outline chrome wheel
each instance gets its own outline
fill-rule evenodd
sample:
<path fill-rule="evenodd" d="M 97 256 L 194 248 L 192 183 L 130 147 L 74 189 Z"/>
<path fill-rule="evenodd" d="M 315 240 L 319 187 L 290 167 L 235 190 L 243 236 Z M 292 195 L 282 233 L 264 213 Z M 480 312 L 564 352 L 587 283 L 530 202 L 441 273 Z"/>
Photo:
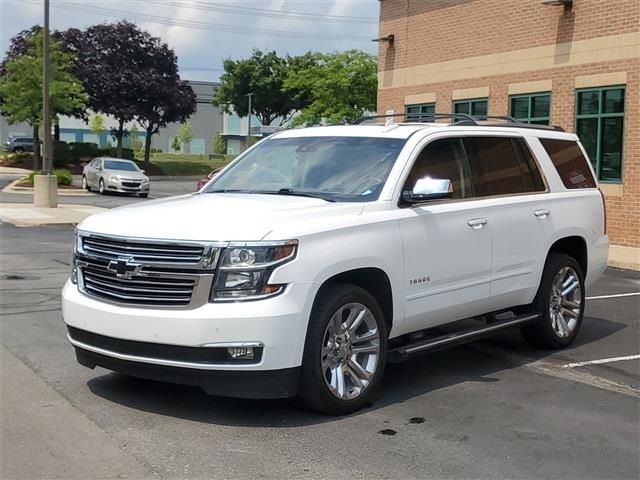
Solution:
<path fill-rule="evenodd" d="M 104 194 L 105 189 L 104 182 L 102 179 L 100 179 L 99 184 L 99 192 L 100 194 Z"/>
<path fill-rule="evenodd" d="M 570 336 L 576 328 L 581 311 L 583 301 L 579 278 L 575 270 L 571 267 L 565 266 L 558 271 L 553 281 L 549 305 L 549 312 L 552 324 L 552 328 L 554 332 L 558 337 L 563 338 Z"/>
<path fill-rule="evenodd" d="M 352 400 L 358 398 L 369 386 L 376 372 L 380 355 L 380 335 L 374 315 L 366 306 L 360 303 L 349 303 L 338 309 L 331 318 L 325 330 L 323 338 L 321 358 L 322 372 L 326 384 L 333 395 L 342 400 Z"/>
<path fill-rule="evenodd" d="M 88 188 L 87 181 L 85 176 L 83 176 L 82 179 L 82 189 L 87 190 L 88 190 Z"/>

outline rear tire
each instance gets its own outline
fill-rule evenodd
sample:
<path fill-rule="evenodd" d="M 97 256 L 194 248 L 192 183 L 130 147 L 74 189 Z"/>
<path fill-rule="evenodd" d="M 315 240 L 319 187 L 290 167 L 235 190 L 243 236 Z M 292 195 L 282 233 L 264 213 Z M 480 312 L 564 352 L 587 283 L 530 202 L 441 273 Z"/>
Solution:
<path fill-rule="evenodd" d="M 82 188 L 85 190 L 90 192 L 91 191 L 91 187 L 90 187 L 86 178 L 87 177 L 83 175 L 82 180 Z"/>
<path fill-rule="evenodd" d="M 370 402 L 381 382 L 385 368 L 388 332 L 383 312 L 375 298 L 368 291 L 353 285 L 335 284 L 321 292 L 313 307 L 308 328 L 301 371 L 299 394 L 310 409 L 321 413 L 337 415 L 347 414 L 358 410 Z"/>
<path fill-rule="evenodd" d="M 556 349 L 563 348 L 571 344 L 577 336 L 583 319 L 585 303 L 584 275 L 580 266 L 574 258 L 568 255 L 559 253 L 550 253 L 545 265 L 539 289 L 532 305 L 534 312 L 541 314 L 539 319 L 521 329 L 522 336 L 528 343 L 537 348 L 548 349 Z"/>

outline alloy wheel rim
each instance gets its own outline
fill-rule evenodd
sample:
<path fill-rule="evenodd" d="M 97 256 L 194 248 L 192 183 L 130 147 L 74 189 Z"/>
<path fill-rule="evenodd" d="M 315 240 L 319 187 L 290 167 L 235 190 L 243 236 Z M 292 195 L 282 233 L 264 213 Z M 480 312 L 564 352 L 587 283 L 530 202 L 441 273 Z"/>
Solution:
<path fill-rule="evenodd" d="M 87 188 L 87 184 L 86 177 L 82 177 L 82 188 L 86 190 Z"/>
<path fill-rule="evenodd" d="M 101 194 L 102 193 L 104 192 L 104 182 L 101 180 L 99 184 L 99 188 Z"/>
<path fill-rule="evenodd" d="M 549 312 L 551 320 L 551 325 L 554 332 L 559 338 L 565 338 L 571 335 L 576 328 L 583 303 L 582 292 L 578 275 L 572 267 L 563 267 L 557 273 L 553 281 L 549 305 Z"/>
<path fill-rule="evenodd" d="M 339 308 L 332 316 L 325 330 L 322 347 L 321 358 L 322 372 L 326 385 L 334 396 L 342 400 L 353 400 L 362 395 L 370 385 L 378 367 L 380 352 L 380 335 L 374 315 L 366 306 L 360 303 L 349 303 Z"/>

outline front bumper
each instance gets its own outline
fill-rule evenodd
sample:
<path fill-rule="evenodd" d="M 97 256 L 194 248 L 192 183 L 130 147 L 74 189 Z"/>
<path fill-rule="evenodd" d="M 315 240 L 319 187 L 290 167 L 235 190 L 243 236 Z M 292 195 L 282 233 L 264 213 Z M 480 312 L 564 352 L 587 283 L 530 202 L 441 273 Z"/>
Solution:
<path fill-rule="evenodd" d="M 76 285 L 68 281 L 62 291 L 62 312 L 66 326 L 96 335 L 129 342 L 126 350 L 109 346 L 113 344 L 79 338 L 69 338 L 76 348 L 97 355 L 110 357 L 121 362 L 141 363 L 160 367 L 213 372 L 268 372 L 294 368 L 301 365 L 303 349 L 310 309 L 309 294 L 313 283 L 299 283 L 289 285 L 283 294 L 272 298 L 253 302 L 211 303 L 192 309 L 181 310 L 173 309 L 128 307 L 103 302 L 79 292 Z M 212 359 L 203 363 L 194 362 L 187 349 L 222 348 L 242 345 L 260 345 L 260 355 L 252 362 L 226 362 Z M 167 354 L 163 347 L 168 347 L 172 353 Z M 147 344 L 137 348 L 135 342 Z M 155 350 L 148 345 L 158 345 Z M 188 352 L 181 358 L 181 351 Z"/>
<path fill-rule="evenodd" d="M 75 346 L 77 360 L 80 364 L 92 369 L 97 366 L 138 378 L 199 387 L 209 394 L 233 397 L 259 399 L 283 398 L 296 396 L 299 371 L 299 367 L 267 371 L 228 371 L 192 369 L 153 364 L 121 359 L 98 353 Z"/>
<path fill-rule="evenodd" d="M 108 179 L 105 184 L 105 190 L 112 192 L 127 193 L 148 193 L 150 190 L 150 183 L 142 184 L 138 186 L 127 186 L 120 182 L 115 182 Z"/>

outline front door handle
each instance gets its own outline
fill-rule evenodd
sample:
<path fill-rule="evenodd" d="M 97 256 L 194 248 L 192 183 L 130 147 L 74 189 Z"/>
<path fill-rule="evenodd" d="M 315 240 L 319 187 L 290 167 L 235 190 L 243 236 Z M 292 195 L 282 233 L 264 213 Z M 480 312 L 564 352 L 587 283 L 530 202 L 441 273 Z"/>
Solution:
<path fill-rule="evenodd" d="M 472 228 L 477 230 L 483 228 L 483 226 L 487 224 L 487 219 L 481 218 L 474 218 L 476 219 L 471 219 L 467 221 L 468 226 Z"/>
<path fill-rule="evenodd" d="M 534 211 L 534 215 L 539 218 L 542 219 L 543 219 L 549 216 L 551 212 L 550 211 L 549 209 L 541 209 Z"/>

